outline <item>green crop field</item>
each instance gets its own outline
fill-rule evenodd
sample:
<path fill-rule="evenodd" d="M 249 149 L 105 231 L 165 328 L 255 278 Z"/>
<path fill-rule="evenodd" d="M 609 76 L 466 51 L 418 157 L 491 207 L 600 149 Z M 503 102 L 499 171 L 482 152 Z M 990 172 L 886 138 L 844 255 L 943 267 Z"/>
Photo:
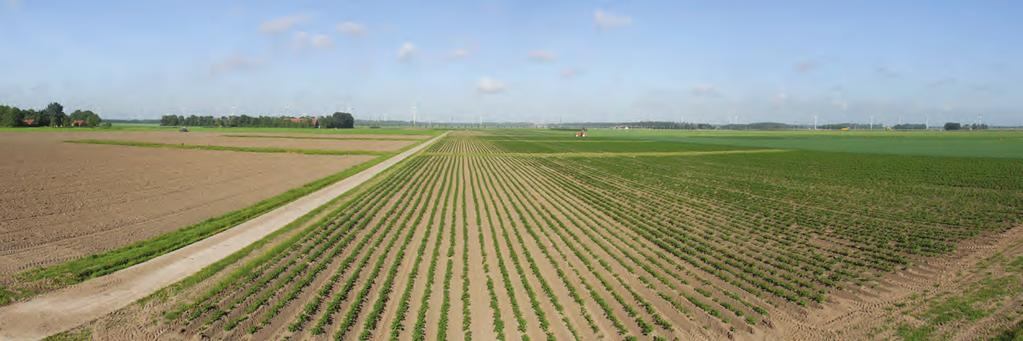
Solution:
<path fill-rule="evenodd" d="M 967 131 L 951 132 L 933 131 L 923 132 L 901 131 L 763 131 L 677 131 L 655 130 L 617 130 L 598 129 L 590 131 L 590 138 L 601 140 L 635 139 L 646 141 L 666 141 L 746 147 L 785 148 L 792 149 L 877 154 L 1017 158 L 1023 158 L 1023 131 Z"/>
<path fill-rule="evenodd" d="M 889 135 L 788 132 L 784 133 L 620 131 L 593 130 L 588 138 L 576 138 L 571 131 L 539 130 L 455 131 L 343 207 L 258 257 L 248 258 L 226 276 L 210 276 L 211 285 L 197 286 L 187 300 L 170 300 L 164 317 L 171 327 L 228 338 L 251 337 L 442 339 L 454 334 L 466 339 L 557 339 L 826 338 L 941 338 L 962 335 L 958 328 L 985 318 L 998 320 L 1001 327 L 969 335 L 1011 336 L 1021 312 L 1012 309 L 1019 285 L 995 288 L 996 284 L 1021 280 L 1016 257 L 1023 253 L 1023 242 L 988 248 L 1005 254 L 980 265 L 957 266 L 959 273 L 1001 273 L 956 279 L 974 284 L 944 287 L 938 275 L 946 270 L 930 261 L 977 249 L 961 245 L 1017 236 L 1023 216 L 1023 162 L 1009 154 L 1019 146 L 1017 136 L 1009 132 L 946 135 L 933 133 Z M 1005 155 L 964 157 L 944 150 L 946 143 L 994 145 Z M 877 300 L 879 293 L 896 293 L 901 285 L 926 287 L 921 293 Z M 913 148 L 866 150 L 865 145 L 885 145 L 896 139 L 912 140 Z M 822 323 L 818 316 L 862 305 L 864 310 Z M 902 284 L 891 277 L 909 275 Z"/>

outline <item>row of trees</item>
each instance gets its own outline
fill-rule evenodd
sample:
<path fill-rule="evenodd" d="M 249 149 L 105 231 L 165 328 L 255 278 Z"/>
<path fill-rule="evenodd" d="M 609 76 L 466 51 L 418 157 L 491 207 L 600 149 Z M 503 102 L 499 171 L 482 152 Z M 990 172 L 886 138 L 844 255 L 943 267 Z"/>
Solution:
<path fill-rule="evenodd" d="M 623 128 L 627 127 L 632 128 L 657 129 L 685 129 L 689 130 L 702 129 L 713 129 L 716 127 L 708 123 L 685 122 L 655 121 L 639 121 L 637 122 L 587 122 L 550 124 L 547 128 L 558 129 L 574 130 L 582 128 Z M 488 123 L 488 125 L 501 125 L 504 123 Z M 527 124 L 527 127 L 532 126 L 532 124 Z"/>
<path fill-rule="evenodd" d="M 76 110 L 69 115 L 65 114 L 63 106 L 55 102 L 49 104 L 46 108 L 41 110 L 29 109 L 23 109 L 11 106 L 0 105 L 0 127 L 72 127 L 76 126 L 95 127 L 100 125 L 102 121 L 98 114 L 88 110 Z"/>
<path fill-rule="evenodd" d="M 160 126 L 193 126 L 216 127 L 268 127 L 291 128 L 354 128 L 354 117 L 348 113 L 337 112 L 330 116 L 317 117 L 309 116 L 300 117 L 278 116 L 250 116 L 246 115 L 217 117 L 211 116 L 199 116 L 165 115 L 160 118 Z"/>
<path fill-rule="evenodd" d="M 987 124 L 976 124 L 978 123 L 970 124 L 963 124 L 955 122 L 947 122 L 944 126 L 944 130 L 984 130 L 989 128 Z"/>

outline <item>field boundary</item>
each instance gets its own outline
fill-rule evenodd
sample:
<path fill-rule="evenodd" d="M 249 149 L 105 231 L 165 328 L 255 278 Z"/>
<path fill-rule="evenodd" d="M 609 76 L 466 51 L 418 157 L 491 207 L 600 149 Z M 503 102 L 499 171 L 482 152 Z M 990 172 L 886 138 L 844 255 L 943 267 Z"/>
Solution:
<path fill-rule="evenodd" d="M 711 155 L 734 154 L 771 153 L 785 152 L 792 151 L 788 149 L 757 149 L 747 150 L 704 151 L 659 152 L 575 152 L 553 153 L 458 153 L 434 152 L 423 154 L 430 156 L 464 156 L 471 157 L 475 156 L 482 157 L 502 156 L 519 157 L 546 158 L 564 158 L 583 157 L 588 158 L 611 157 L 681 156 L 694 156 Z"/>
<path fill-rule="evenodd" d="M 201 150 L 267 153 L 290 153 L 312 155 L 337 155 L 341 156 L 354 155 L 388 155 L 393 152 L 354 150 L 305 149 L 299 148 L 259 147 L 246 147 L 211 145 L 185 144 L 161 143 L 125 140 L 91 139 L 79 139 L 77 140 L 66 140 L 65 143 L 108 145 L 153 148 L 161 148 Z"/>
<path fill-rule="evenodd" d="M 422 141 L 427 139 L 421 138 L 409 138 L 387 137 L 362 137 L 340 136 L 335 137 L 319 136 L 304 136 L 282 135 L 271 135 L 249 134 L 223 134 L 222 137 L 241 138 L 256 138 L 279 139 L 297 139 L 322 140 L 361 141 L 359 140 L 368 141 Z"/>
<path fill-rule="evenodd" d="M 446 135 L 441 134 L 374 165 L 358 173 L 238 225 L 199 241 L 103 277 L 94 278 L 66 288 L 37 296 L 27 301 L 0 307 L 0 339 L 9 340 L 38 339 L 67 330 L 121 308 L 177 282 L 256 242 L 291 223 L 295 220 L 359 186 L 394 165 L 418 152 Z"/>

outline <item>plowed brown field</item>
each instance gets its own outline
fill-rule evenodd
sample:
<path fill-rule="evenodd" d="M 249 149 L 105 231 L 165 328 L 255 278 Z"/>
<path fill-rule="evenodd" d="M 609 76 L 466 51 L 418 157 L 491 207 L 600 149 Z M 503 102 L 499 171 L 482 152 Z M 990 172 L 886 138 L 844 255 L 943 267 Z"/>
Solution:
<path fill-rule="evenodd" d="M 116 133 L 0 133 L 0 172 L 7 175 L 0 180 L 0 274 L 9 274 L 29 268 L 43 266 L 107 250 L 151 237 L 238 209 L 373 158 L 373 156 L 327 156 L 162 149 L 62 143 L 66 139 L 144 136 L 149 133 L 120 134 Z"/>
<path fill-rule="evenodd" d="M 317 135 L 312 135 L 296 137 L 292 135 L 282 135 L 290 137 L 282 137 L 268 138 L 264 135 L 228 134 L 201 132 L 182 133 L 176 132 L 118 132 L 98 134 L 79 134 L 69 137 L 69 139 L 84 138 L 171 144 L 202 145 L 237 147 L 266 147 L 296 149 L 331 150 L 342 151 L 394 151 L 418 142 L 416 139 L 369 140 L 330 138 Z"/>

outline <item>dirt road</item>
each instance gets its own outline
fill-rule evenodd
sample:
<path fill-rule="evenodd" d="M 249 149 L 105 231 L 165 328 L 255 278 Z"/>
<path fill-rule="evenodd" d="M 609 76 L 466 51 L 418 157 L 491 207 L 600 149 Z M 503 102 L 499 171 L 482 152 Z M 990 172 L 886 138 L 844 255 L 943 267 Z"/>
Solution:
<path fill-rule="evenodd" d="M 34 340 L 67 330 L 112 312 L 192 274 L 279 229 L 310 211 L 345 193 L 402 160 L 421 150 L 439 139 L 444 135 L 434 138 L 346 179 L 202 241 L 107 276 L 90 280 L 71 287 L 36 297 L 28 301 L 14 304 L 0 308 L 0 340 Z"/>

